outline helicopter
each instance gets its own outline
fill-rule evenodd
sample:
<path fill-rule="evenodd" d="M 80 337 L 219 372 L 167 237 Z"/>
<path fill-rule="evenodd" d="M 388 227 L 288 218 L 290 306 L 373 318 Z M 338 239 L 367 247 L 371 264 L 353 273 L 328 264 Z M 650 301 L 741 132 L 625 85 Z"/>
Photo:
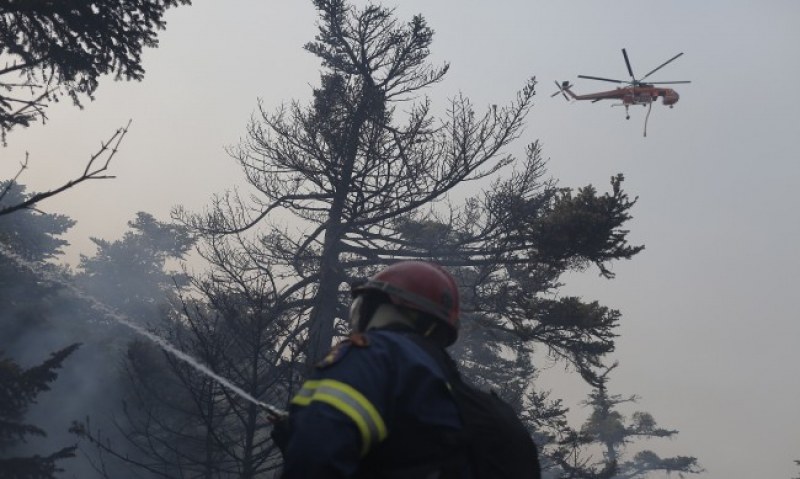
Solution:
<path fill-rule="evenodd" d="M 611 106 L 625 106 L 626 119 L 630 119 L 629 106 L 634 105 L 640 105 L 649 107 L 645 120 L 644 136 L 646 136 L 647 122 L 653 102 L 657 101 L 659 97 L 663 98 L 662 103 L 672 109 L 681 96 L 672 88 L 661 87 L 655 85 L 674 84 L 683 84 L 692 83 L 688 81 L 675 81 L 645 82 L 644 80 L 654 73 L 681 56 L 683 52 L 679 53 L 638 79 L 634 75 L 626 49 L 622 48 L 622 52 L 628 72 L 632 80 L 628 81 L 585 75 L 578 75 L 579 78 L 604 81 L 628 85 L 611 90 L 581 95 L 575 94 L 572 90 L 573 85 L 566 81 L 561 83 L 555 82 L 558 90 L 550 96 L 553 97 L 562 94 L 566 100 L 590 100 L 594 103 L 601 100 L 620 100 L 620 103 Z"/>

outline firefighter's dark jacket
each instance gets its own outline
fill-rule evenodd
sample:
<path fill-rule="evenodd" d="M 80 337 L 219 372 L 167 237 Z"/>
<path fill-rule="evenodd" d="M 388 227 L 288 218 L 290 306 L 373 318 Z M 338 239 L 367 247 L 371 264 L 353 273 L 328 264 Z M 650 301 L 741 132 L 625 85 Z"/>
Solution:
<path fill-rule="evenodd" d="M 404 332 L 389 330 L 370 330 L 358 341 L 346 341 L 335 347 L 319 365 L 291 402 L 288 440 L 284 453 L 284 479 L 305 478 L 344 478 L 364 476 L 364 468 L 376 455 L 380 457 L 379 469 L 387 461 L 402 461 L 402 456 L 441 452 L 440 438 L 458 434 L 462 424 L 457 408 L 440 365 Z"/>

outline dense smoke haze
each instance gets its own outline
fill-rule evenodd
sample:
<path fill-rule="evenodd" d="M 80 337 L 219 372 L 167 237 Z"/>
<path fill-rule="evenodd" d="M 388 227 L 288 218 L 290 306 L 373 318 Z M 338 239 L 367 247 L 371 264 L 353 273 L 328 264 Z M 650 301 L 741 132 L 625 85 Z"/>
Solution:
<path fill-rule="evenodd" d="M 77 444 L 76 457 L 57 459 L 55 477 L 273 477 L 281 464 L 264 410 L 152 341 L 156 337 L 258 400 L 284 409 L 310 364 L 346 331 L 347 283 L 399 257 L 423 257 L 446 263 L 463 287 L 463 335 L 452 351 L 480 386 L 503 391 L 542 449 L 546 477 L 598 477 L 608 472 L 608 450 L 621 453 L 616 477 L 770 477 L 790 479 L 800 475 L 798 348 L 800 326 L 792 300 L 800 261 L 795 189 L 800 182 L 798 100 L 784 80 L 800 76 L 800 5 L 796 2 L 674 2 L 656 7 L 629 1 L 606 6 L 589 2 L 381 2 L 400 28 L 420 13 L 434 36 L 415 39 L 424 62 L 407 66 L 413 94 L 376 93 L 316 37 L 325 21 L 313 2 L 232 2 L 148 0 L 153 18 L 88 32 L 90 50 L 57 56 L 58 33 L 28 47 L 31 56 L 49 52 L 53 65 L 0 48 L 3 64 L 30 62 L 31 77 L 0 69 L 0 226 L 0 391 L 23 411 L 0 408 L 1 419 L 43 430 L 16 441 L 0 440 L 0 458 L 46 455 Z M 611 102 L 565 101 L 557 87 L 567 80 L 578 95 L 617 87 L 577 75 L 628 80 L 624 49 L 637 79 L 682 52 L 650 80 L 684 80 L 677 105 L 631 106 L 629 119 Z M 0 29 L 11 31 L 36 20 L 0 5 Z M 355 150 L 347 186 L 334 156 Z M 140 45 L 127 51 L 105 41 L 114 30 Z M 56 62 L 103 57 L 78 73 Z M 72 344 L 81 344 L 50 371 L 40 366 Z M 101 2 L 104 8 L 136 8 L 141 2 Z M 62 86 L 57 94 L 38 97 L 49 82 Z M 7 107 L 32 94 L 27 109 Z M 393 162 L 392 150 L 408 152 L 404 162 Z M 391 74 L 377 68 L 372 85 Z M 326 151 L 309 161 L 301 151 Z M 294 148 L 314 136 L 314 148 Z M 6 214 L 4 208 L 34 202 Z M 138 335 L 125 321 L 148 332 Z"/>

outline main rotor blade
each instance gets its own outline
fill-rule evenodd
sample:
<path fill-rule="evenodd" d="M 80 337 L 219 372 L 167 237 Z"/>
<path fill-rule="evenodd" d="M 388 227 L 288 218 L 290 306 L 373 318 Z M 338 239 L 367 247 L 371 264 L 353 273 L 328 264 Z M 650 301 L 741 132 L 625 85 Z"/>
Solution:
<path fill-rule="evenodd" d="M 632 70 L 627 53 L 625 48 L 623 48 L 622 51 L 627 68 L 630 75 L 633 81 L 634 80 L 635 82 L 635 77 L 632 71 Z"/>
<path fill-rule="evenodd" d="M 690 81 L 663 81 L 659 82 L 647 82 L 650 84 L 687 84 L 692 82 Z"/>
<path fill-rule="evenodd" d="M 582 75 L 578 75 L 578 78 L 580 78 L 598 80 L 611 82 L 618 83 L 631 83 L 629 82 L 618 80 L 599 77 Z"/>
<path fill-rule="evenodd" d="M 665 62 L 656 68 L 645 75 L 640 79 L 640 81 L 648 77 L 655 72 L 662 68 L 682 55 L 683 55 L 683 51 Z"/>

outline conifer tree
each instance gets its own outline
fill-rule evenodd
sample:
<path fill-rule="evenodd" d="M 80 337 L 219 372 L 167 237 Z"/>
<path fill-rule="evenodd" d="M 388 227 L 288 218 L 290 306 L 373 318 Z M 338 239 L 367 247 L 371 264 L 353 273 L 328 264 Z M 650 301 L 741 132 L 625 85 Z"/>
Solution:
<path fill-rule="evenodd" d="M 66 94 L 78 106 L 82 97 L 92 99 L 101 75 L 112 74 L 118 79 L 141 80 L 144 74 L 141 59 L 142 48 L 158 46 L 157 32 L 166 27 L 163 17 L 167 8 L 189 4 L 191 0 L 131 0 L 123 2 L 112 0 L 90 0 L 78 2 L 55 2 L 16 0 L 0 0 L 0 58 L 4 59 L 0 72 L 0 134 L 5 142 L 6 132 L 17 126 L 23 127 L 40 118 L 46 118 L 46 108 L 48 103 Z"/>
<path fill-rule="evenodd" d="M 56 370 L 61 368 L 63 361 L 78 348 L 80 344 L 74 344 L 52 354 L 50 358 L 39 365 L 25 369 L 0 351 L 0 472 L 0 476 L 9 479 L 42 479 L 55 478 L 57 473 L 63 470 L 58 466 L 58 462 L 75 456 L 75 446 L 68 446 L 46 455 L 30 455 L 20 456 L 14 453 L 14 449 L 27 442 L 30 436 L 46 436 L 46 432 L 35 425 L 25 423 L 25 414 L 41 393 L 48 391 L 52 382 L 57 378 Z"/>
<path fill-rule="evenodd" d="M 358 9 L 340 0 L 318 0 L 314 3 L 320 13 L 319 34 L 305 49 L 320 58 L 324 69 L 310 105 L 294 102 L 271 113 L 262 108 L 260 117 L 250 125 L 247 140 L 231 152 L 256 193 L 248 199 L 233 192 L 215 198 L 207 212 L 198 215 L 179 210 L 175 214 L 209 241 L 224 246 L 249 262 L 240 266 L 278 279 L 277 299 L 300 330 L 307 365 L 315 364 L 327 351 L 335 336 L 342 334 L 347 302 L 346 284 L 398 259 L 433 259 L 449 267 L 470 269 L 471 282 L 461 288 L 479 293 L 473 304 L 490 313 L 488 323 L 529 341 L 542 340 L 586 371 L 598 365 L 598 358 L 613 348 L 611 329 L 619 315 L 598 305 L 540 299 L 540 293 L 553 293 L 563 272 L 595 264 L 610 278 L 607 262 L 636 255 L 643 247 L 628 245 L 623 226 L 634 203 L 621 189 L 622 176 L 612 178 L 613 193 L 600 196 L 591 185 L 574 193 L 545 178 L 544 163 L 538 143 L 529 144 L 523 159 L 517 160 L 505 150 L 520 134 L 533 101 L 535 81 L 531 78 L 508 105 L 479 113 L 463 94 L 451 98 L 444 118 L 436 118 L 423 89 L 441 81 L 449 65 L 431 66 L 427 61 L 434 32 L 419 14 L 403 25 L 395 19 L 392 10 L 373 5 Z M 466 183 L 495 176 L 504 170 L 509 174 L 459 205 L 448 202 L 448 195 Z M 577 326 L 589 326 L 592 332 L 561 335 Z M 297 232 L 282 224 L 289 214 Z M 568 325 L 567 312 L 581 314 Z M 410 232 L 421 227 L 423 235 Z M 433 224 L 429 235 L 423 230 Z"/>
<path fill-rule="evenodd" d="M 62 237 L 76 222 L 65 215 L 45 213 L 30 209 L 22 209 L 12 214 L 0 216 L 0 306 L 0 349 L 11 353 L 16 340 L 28 331 L 47 324 L 49 311 L 61 288 L 41 281 L 38 277 L 26 268 L 22 267 L 6 256 L 12 254 L 48 273 L 54 275 L 65 274 L 64 270 L 48 261 L 59 256 L 67 242 Z M 0 190 L 6 193 L 0 196 L 0 209 L 9 204 L 16 204 L 26 201 L 29 196 L 25 186 L 14 182 L 0 181 Z"/>
<path fill-rule="evenodd" d="M 103 298 L 104 303 L 131 319 L 136 319 L 142 324 L 157 324 L 172 291 L 187 286 L 188 276 L 183 272 L 170 270 L 171 263 L 182 261 L 194 245 L 194 239 L 187 229 L 181 225 L 162 222 L 145 212 L 138 212 L 134 220 L 128 222 L 128 229 L 121 238 L 113 241 L 99 238 L 90 238 L 98 249 L 93 256 L 81 255 L 78 273 L 75 277 L 76 285 L 82 290 L 98 298 Z"/>
<path fill-rule="evenodd" d="M 653 472 L 662 471 L 668 474 L 675 473 L 699 473 L 703 471 L 695 457 L 687 456 L 661 457 L 651 450 L 641 450 L 629 458 L 626 454 L 626 448 L 631 444 L 644 439 L 670 438 L 676 435 L 678 431 L 659 427 L 652 415 L 642 411 L 634 412 L 629 419 L 619 410 L 619 406 L 628 403 L 634 403 L 639 399 L 635 396 L 624 397 L 619 395 L 609 394 L 607 389 L 608 375 L 616 366 L 610 366 L 600 378 L 600 384 L 595 387 L 584 404 L 591 408 L 591 413 L 579 432 L 575 433 L 569 442 L 565 442 L 558 456 L 561 467 L 572 477 L 585 478 L 631 479 L 648 477 Z M 590 455 L 586 452 L 593 446 L 599 447 L 602 452 L 603 461 L 576 460 L 576 452 L 582 449 L 584 458 Z"/>
<path fill-rule="evenodd" d="M 443 118 L 436 118 L 423 89 L 442 80 L 448 65 L 432 66 L 427 62 L 433 31 L 420 15 L 402 25 L 391 10 L 373 5 L 357 8 L 338 0 L 313 2 L 320 12 L 319 35 L 305 48 L 321 60 L 324 71 L 308 105 L 293 101 L 273 112 L 262 106 L 243 143 L 230 151 L 254 192 L 246 196 L 234 191 L 215 197 L 207 211 L 197 214 L 178 209 L 175 215 L 199 236 L 199 252 L 213 267 L 196 285 L 204 303 L 188 307 L 165 335 L 264 402 L 287 401 L 303 374 L 327 352 L 334 338 L 345 333 L 350 283 L 400 259 L 432 259 L 455 271 L 461 280 L 465 339 L 475 332 L 474 350 L 464 352 L 464 360 L 483 358 L 478 331 L 497 339 L 496 347 L 516 350 L 508 371 L 480 371 L 485 385 L 498 384 L 515 373 L 516 399 L 520 407 L 542 406 L 549 401 L 546 394 L 531 391 L 525 384 L 533 375 L 528 356 L 536 343 L 577 366 L 589 380 L 612 348 L 619 312 L 575 298 L 555 299 L 562 273 L 597 266 L 603 276 L 612 277 L 609 262 L 634 257 L 643 247 L 628 245 L 625 226 L 635 201 L 622 192 L 622 175 L 612 177 L 610 193 L 599 193 L 592 185 L 574 191 L 546 178 L 540 144 L 531 143 L 519 161 L 506 150 L 520 135 L 534 96 L 535 80 L 529 79 L 507 106 L 479 112 L 463 94 L 451 98 Z M 251 405 L 221 389 L 209 394 L 209 385 L 173 364 L 170 375 L 183 384 L 189 397 L 215 397 L 214 409 L 195 409 L 202 422 L 192 443 L 212 438 L 190 454 L 175 439 L 177 431 L 166 428 L 139 437 L 162 444 L 148 456 L 159 464 L 182 453 L 181 470 L 188 474 L 213 473 L 226 478 L 236 468 L 247 467 L 248 475 L 269 467 L 269 443 L 257 443 L 263 422 L 251 421 Z M 551 416 L 529 414 L 532 427 L 549 421 L 562 428 L 563 408 L 555 401 Z M 227 442 L 230 410 L 238 413 L 240 437 L 254 439 L 234 446 Z M 462 204 L 448 201 L 455 189 L 475 180 L 485 180 L 485 192 L 473 187 Z M 168 420 L 165 410 L 152 412 Z M 238 356 L 233 349 L 251 352 Z"/>

